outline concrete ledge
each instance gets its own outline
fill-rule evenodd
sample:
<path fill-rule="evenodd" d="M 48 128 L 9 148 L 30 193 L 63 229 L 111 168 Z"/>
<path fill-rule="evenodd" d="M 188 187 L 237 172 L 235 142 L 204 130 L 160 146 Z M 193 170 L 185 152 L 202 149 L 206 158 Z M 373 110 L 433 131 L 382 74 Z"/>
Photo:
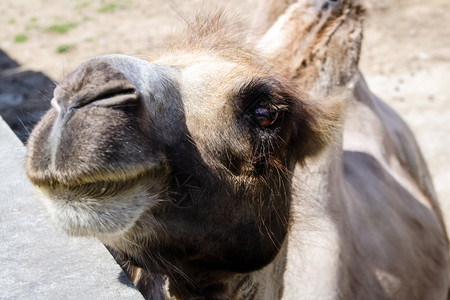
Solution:
<path fill-rule="evenodd" d="M 52 226 L 43 205 L 36 196 L 33 188 L 26 178 L 23 168 L 25 148 L 4 121 L 0 118 L 0 223 L 0 299 L 142 299 L 141 295 L 132 285 L 104 246 L 95 239 L 70 238 L 59 232 Z"/>

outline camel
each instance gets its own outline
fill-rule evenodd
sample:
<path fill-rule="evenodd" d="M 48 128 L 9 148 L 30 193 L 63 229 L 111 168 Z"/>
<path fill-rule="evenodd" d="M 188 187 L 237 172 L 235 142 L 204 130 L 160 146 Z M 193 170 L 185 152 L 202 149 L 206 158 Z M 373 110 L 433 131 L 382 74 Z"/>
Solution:
<path fill-rule="evenodd" d="M 238 33 L 223 13 L 197 16 L 187 23 L 186 32 L 159 58 L 152 62 L 123 55 L 104 55 L 86 61 L 64 79 L 55 90 L 52 106 L 33 131 L 28 142 L 25 168 L 29 179 L 37 188 L 53 222 L 70 235 L 95 237 L 108 246 L 146 299 L 447 299 L 449 290 L 447 233 L 428 171 L 412 132 L 394 111 L 370 92 L 358 67 L 364 10 L 358 0 L 268 0 L 259 7 L 252 28 L 247 36 Z"/>

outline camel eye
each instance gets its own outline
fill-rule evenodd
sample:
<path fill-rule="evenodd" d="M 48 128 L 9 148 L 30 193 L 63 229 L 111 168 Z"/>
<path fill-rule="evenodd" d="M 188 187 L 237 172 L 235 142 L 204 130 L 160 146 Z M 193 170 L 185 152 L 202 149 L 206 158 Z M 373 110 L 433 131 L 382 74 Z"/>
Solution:
<path fill-rule="evenodd" d="M 267 127 L 274 124 L 276 121 L 278 117 L 278 111 L 272 110 L 269 108 L 264 108 L 260 107 L 255 110 L 255 114 L 258 124 L 264 127 Z"/>

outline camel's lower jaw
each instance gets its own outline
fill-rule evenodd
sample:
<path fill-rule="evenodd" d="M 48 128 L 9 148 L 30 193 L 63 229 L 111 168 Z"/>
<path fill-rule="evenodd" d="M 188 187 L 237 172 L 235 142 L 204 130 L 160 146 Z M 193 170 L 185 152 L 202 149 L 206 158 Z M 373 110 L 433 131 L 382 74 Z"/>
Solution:
<path fill-rule="evenodd" d="M 108 236 L 120 236 L 130 229 L 144 212 L 156 206 L 161 200 L 159 193 L 153 193 L 143 186 L 138 185 L 124 193 L 118 194 L 112 197 L 100 199 L 83 196 L 77 197 L 70 193 L 66 193 L 62 192 L 57 194 L 41 190 L 41 198 L 46 207 L 55 226 L 71 236 L 85 236 L 102 238 Z"/>

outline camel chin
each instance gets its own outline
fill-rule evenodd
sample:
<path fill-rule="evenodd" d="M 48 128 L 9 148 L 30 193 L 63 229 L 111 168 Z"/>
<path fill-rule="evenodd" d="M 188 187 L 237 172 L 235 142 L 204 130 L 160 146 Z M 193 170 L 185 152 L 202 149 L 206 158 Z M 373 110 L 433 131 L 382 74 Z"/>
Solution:
<path fill-rule="evenodd" d="M 114 237 L 119 238 L 125 234 L 146 211 L 150 211 L 162 201 L 164 201 L 164 196 L 155 191 L 152 191 L 149 184 L 140 183 L 124 191 L 119 192 L 115 195 L 106 197 L 102 196 L 79 195 L 75 192 L 68 190 L 56 190 L 49 191 L 44 188 L 39 190 L 39 195 L 42 201 L 45 205 L 52 220 L 56 227 L 62 230 L 71 236 L 97 237 L 97 238 L 109 240 Z"/>

